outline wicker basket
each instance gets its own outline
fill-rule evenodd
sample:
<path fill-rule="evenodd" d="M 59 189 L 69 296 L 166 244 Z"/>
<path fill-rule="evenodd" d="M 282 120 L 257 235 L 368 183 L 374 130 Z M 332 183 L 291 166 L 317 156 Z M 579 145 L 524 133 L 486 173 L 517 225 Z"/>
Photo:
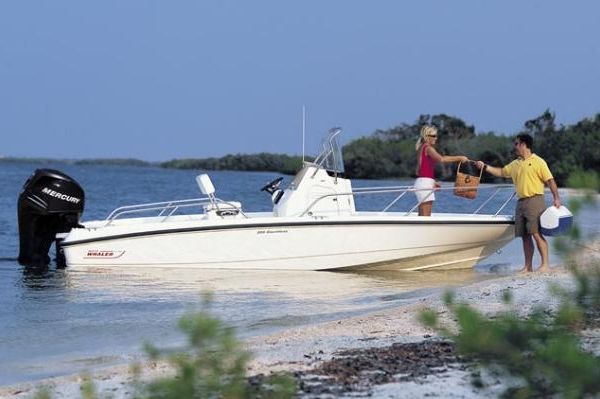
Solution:
<path fill-rule="evenodd" d="M 456 179 L 454 187 L 454 195 L 465 198 L 470 199 L 474 199 L 477 195 L 477 191 L 481 178 L 483 171 L 483 169 L 480 170 L 479 176 L 469 174 L 460 172 L 460 167 L 462 163 L 460 161 L 457 167 Z"/>

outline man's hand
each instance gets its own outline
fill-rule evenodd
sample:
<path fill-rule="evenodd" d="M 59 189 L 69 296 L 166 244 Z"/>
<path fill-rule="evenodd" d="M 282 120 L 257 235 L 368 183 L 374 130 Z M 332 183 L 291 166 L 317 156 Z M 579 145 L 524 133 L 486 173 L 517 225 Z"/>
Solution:
<path fill-rule="evenodd" d="M 554 198 L 553 203 L 553 204 L 556 208 L 560 208 L 561 206 L 561 202 L 559 198 Z"/>
<path fill-rule="evenodd" d="M 475 164 L 478 169 L 480 169 L 484 168 L 485 164 L 483 161 L 476 161 Z"/>

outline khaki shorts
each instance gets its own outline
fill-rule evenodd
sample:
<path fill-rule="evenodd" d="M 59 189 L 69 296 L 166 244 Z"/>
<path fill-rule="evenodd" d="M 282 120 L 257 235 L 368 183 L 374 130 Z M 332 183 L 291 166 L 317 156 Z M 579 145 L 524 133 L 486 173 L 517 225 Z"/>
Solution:
<path fill-rule="evenodd" d="M 528 198 L 519 199 L 517 203 L 515 215 L 515 236 L 518 237 L 539 233 L 540 215 L 546 210 L 546 206 L 543 195 L 536 195 Z"/>

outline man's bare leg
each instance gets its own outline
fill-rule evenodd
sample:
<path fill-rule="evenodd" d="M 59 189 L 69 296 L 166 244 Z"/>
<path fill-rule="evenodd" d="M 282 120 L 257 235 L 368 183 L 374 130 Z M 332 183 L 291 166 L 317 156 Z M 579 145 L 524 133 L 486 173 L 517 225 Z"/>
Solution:
<path fill-rule="evenodd" d="M 531 235 L 527 235 L 522 236 L 523 249 L 524 253 L 525 261 L 525 266 L 518 272 L 532 272 L 533 270 L 532 263 L 534 251 L 534 247 L 533 242 Z"/>
<path fill-rule="evenodd" d="M 535 241 L 542 260 L 541 265 L 537 271 L 544 272 L 550 272 L 549 263 L 549 255 L 548 244 L 545 238 L 539 233 L 534 233 L 533 238 Z"/>

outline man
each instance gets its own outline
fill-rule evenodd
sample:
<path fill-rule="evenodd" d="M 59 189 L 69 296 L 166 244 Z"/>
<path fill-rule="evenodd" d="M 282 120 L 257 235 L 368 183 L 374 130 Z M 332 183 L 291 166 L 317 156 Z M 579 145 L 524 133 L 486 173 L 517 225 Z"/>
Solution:
<path fill-rule="evenodd" d="M 549 272 L 548 253 L 548 243 L 541 233 L 539 227 L 539 218 L 546 208 L 544 200 L 544 183 L 548 186 L 553 196 L 553 205 L 559 209 L 561 203 L 556 183 L 545 161 L 540 157 L 533 153 L 533 138 L 528 134 L 521 134 L 516 136 L 514 143 L 515 152 L 518 158 L 502 168 L 489 166 L 480 161 L 476 163 L 477 167 L 484 170 L 497 177 L 511 177 L 514 183 L 518 200 L 515 213 L 515 237 L 521 236 L 522 240 L 525 259 L 525 264 L 521 272 L 533 272 L 532 262 L 534 251 L 533 239 L 541 256 L 541 265 L 537 271 L 544 272 Z"/>

